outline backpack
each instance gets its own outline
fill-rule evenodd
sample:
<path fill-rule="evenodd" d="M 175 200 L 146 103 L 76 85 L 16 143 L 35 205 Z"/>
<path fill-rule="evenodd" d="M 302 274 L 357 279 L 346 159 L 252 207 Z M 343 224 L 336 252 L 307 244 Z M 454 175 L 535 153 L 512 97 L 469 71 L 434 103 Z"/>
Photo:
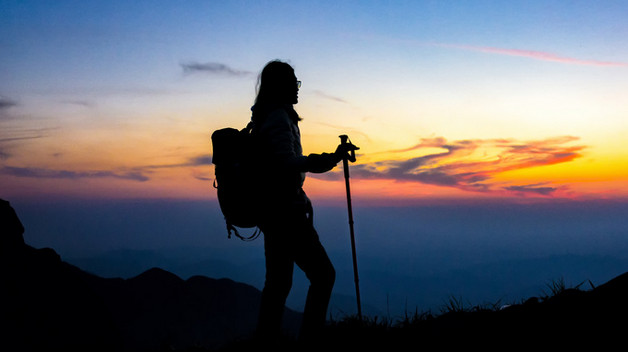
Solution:
<path fill-rule="evenodd" d="M 258 205 L 260 201 L 258 194 L 259 187 L 256 175 L 255 143 L 252 135 L 253 121 L 249 123 L 242 131 L 234 128 L 225 128 L 214 131 L 211 136 L 213 149 L 212 162 L 215 166 L 215 178 L 213 186 L 217 189 L 217 197 L 221 211 L 225 219 L 229 238 L 233 232 L 239 238 L 246 241 L 251 241 L 257 238 L 262 231 L 257 227 L 259 214 Z M 250 237 L 241 236 L 236 227 L 247 228 L 257 228 Z"/>

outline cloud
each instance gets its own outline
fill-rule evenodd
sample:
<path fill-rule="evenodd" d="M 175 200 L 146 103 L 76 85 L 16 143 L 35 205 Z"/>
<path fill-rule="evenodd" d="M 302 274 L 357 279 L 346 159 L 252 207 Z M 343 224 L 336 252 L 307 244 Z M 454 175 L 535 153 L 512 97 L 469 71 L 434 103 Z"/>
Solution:
<path fill-rule="evenodd" d="M 5 118 L 10 120 L 11 116 L 8 111 L 9 109 L 14 107 L 18 105 L 16 102 L 6 97 L 2 96 L 0 96 L 0 120 L 5 119 Z"/>
<path fill-rule="evenodd" d="M 597 66 L 602 67 L 628 67 L 628 62 L 622 61 L 609 61 L 589 59 L 581 59 L 544 51 L 509 48 L 505 48 L 486 46 L 471 45 L 428 42 L 410 39 L 400 39 L 381 36 L 367 35 L 369 36 L 360 36 L 370 40 L 376 40 L 399 43 L 405 45 L 439 47 L 480 52 L 491 54 L 521 57 L 536 60 L 547 61 L 575 65 Z"/>
<path fill-rule="evenodd" d="M 326 99 L 341 103 L 346 104 L 348 104 L 349 103 L 345 100 L 341 98 L 334 96 L 328 94 L 322 91 L 318 90 L 314 90 L 313 93 L 318 96 Z"/>
<path fill-rule="evenodd" d="M 521 195 L 528 194 L 549 195 L 559 189 L 541 184 L 522 186 L 518 185 L 504 186 L 494 181 L 497 175 L 509 171 L 568 162 L 580 157 L 584 146 L 568 144 L 578 140 L 578 137 L 567 136 L 535 141 L 521 141 L 502 139 L 448 141 L 442 137 L 423 139 L 418 143 L 410 147 L 382 152 L 390 156 L 388 159 L 371 163 L 351 165 L 351 177 L 358 179 L 387 179 L 399 181 L 407 181 L 440 186 L 457 188 L 465 191 L 486 192 L 508 191 Z M 415 157 L 399 159 L 396 155 L 409 152 L 426 153 Z M 338 179 L 342 177 L 339 172 L 328 174 L 312 175 L 328 179 Z M 434 148 L 442 150 L 434 153 Z"/>
<path fill-rule="evenodd" d="M 13 142 L 17 142 L 27 140 L 38 139 L 48 137 L 51 131 L 58 129 L 53 127 L 51 128 L 21 128 L 6 128 L 0 131 L 0 144 L 8 144 Z"/>
<path fill-rule="evenodd" d="M 96 106 L 96 105 L 94 102 L 86 100 L 66 100 L 61 102 L 64 104 L 73 105 L 81 107 L 90 108 L 92 108 Z"/>
<path fill-rule="evenodd" d="M 213 181 L 214 179 L 214 178 L 210 176 L 200 175 L 194 175 L 194 178 L 201 181 Z"/>
<path fill-rule="evenodd" d="M 2 143 L 18 141 L 26 140 L 44 138 L 45 136 L 43 135 L 24 135 L 26 136 L 6 137 L 0 138 L 0 143 Z"/>
<path fill-rule="evenodd" d="M 206 63 L 192 62 L 188 62 L 179 64 L 182 68 L 184 74 L 193 74 L 202 73 L 218 75 L 237 77 L 244 76 L 248 76 L 252 74 L 252 72 L 248 71 L 234 69 L 224 64 L 211 62 Z"/>
<path fill-rule="evenodd" d="M 72 179 L 95 178 L 113 178 L 137 181 L 144 182 L 150 179 L 139 171 L 125 171 L 121 172 L 107 171 L 81 171 L 59 170 L 30 167 L 17 167 L 5 166 L 0 171 L 0 173 L 17 177 L 34 178 Z"/>
<path fill-rule="evenodd" d="M 212 163 L 212 156 L 210 155 L 203 155 L 195 157 L 194 157 L 189 160 L 189 164 L 190 166 L 194 166 L 211 165 Z"/>
<path fill-rule="evenodd" d="M 0 169 L 0 174 L 26 178 L 53 179 L 78 179 L 101 178 L 108 178 L 121 179 L 142 182 L 151 180 L 147 175 L 152 173 L 159 169 L 186 167 L 203 166 L 211 164 L 211 155 L 200 155 L 192 157 L 182 163 L 157 165 L 146 165 L 133 168 L 129 170 L 125 169 L 115 170 L 63 170 L 35 167 L 21 167 L 5 166 Z M 193 177 L 202 180 L 210 180 L 207 176 L 195 170 Z M 4 150 L 0 149 L 0 160 L 8 159 L 11 155 Z M 54 154 L 53 157 L 58 157 L 58 154 Z"/>
<path fill-rule="evenodd" d="M 0 111 L 3 110 L 16 106 L 17 104 L 16 102 L 8 98 L 1 96 L 0 97 Z"/>
<path fill-rule="evenodd" d="M 0 130 L 0 160 L 5 160 L 13 156 L 10 150 L 17 148 L 19 144 L 23 144 L 24 141 L 33 140 L 47 137 L 49 131 L 55 128 L 28 129 L 30 128 L 12 128 L 6 127 L 1 129 Z"/>
<path fill-rule="evenodd" d="M 511 186 L 504 188 L 505 190 L 515 192 L 520 194 L 524 196 L 530 193 L 538 195 L 548 196 L 560 189 L 556 187 L 552 187 L 542 186 L 545 184 L 535 184 L 533 185 Z"/>
<path fill-rule="evenodd" d="M 69 179 L 74 180 L 79 179 L 110 178 L 128 180 L 142 182 L 150 181 L 148 174 L 154 173 L 156 169 L 166 169 L 173 168 L 203 166 L 211 164 L 211 155 L 200 155 L 191 158 L 181 163 L 157 165 L 146 165 L 133 168 L 129 170 L 125 169 L 113 170 L 63 170 L 35 167 L 23 167 L 5 166 L 0 168 L 0 174 L 13 176 L 15 177 L 45 179 Z M 204 173 L 196 170 L 192 173 L 194 178 L 205 181 L 212 179 Z M 7 160 L 11 155 L 5 150 L 0 148 L 0 160 Z M 58 157 L 61 155 L 57 153 L 51 156 Z"/>
<path fill-rule="evenodd" d="M 170 164 L 166 164 L 150 165 L 142 166 L 141 169 L 154 169 L 169 168 L 190 167 L 197 166 L 212 165 L 212 156 L 208 154 L 202 155 L 192 157 L 185 161 L 180 163 Z"/>
<path fill-rule="evenodd" d="M 437 43 L 431 45 L 442 47 L 466 50 L 494 54 L 511 56 L 522 57 L 544 61 L 549 61 L 567 64 L 612 67 L 628 67 L 628 62 L 618 62 L 594 60 L 588 60 L 569 57 L 547 52 L 531 50 L 513 49 L 492 47 L 480 46 L 462 45 Z"/>

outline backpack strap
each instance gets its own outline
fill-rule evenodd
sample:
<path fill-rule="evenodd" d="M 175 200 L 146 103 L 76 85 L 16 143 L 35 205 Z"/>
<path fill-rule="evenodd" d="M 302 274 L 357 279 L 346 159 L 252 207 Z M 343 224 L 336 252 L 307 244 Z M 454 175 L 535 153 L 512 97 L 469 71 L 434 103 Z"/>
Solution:
<path fill-rule="evenodd" d="M 258 238 L 262 231 L 257 227 L 251 236 L 247 237 L 240 235 L 240 234 L 237 228 L 233 225 L 227 221 L 227 225 L 228 237 L 230 240 L 232 233 L 236 235 L 235 236 L 244 241 L 252 241 Z"/>

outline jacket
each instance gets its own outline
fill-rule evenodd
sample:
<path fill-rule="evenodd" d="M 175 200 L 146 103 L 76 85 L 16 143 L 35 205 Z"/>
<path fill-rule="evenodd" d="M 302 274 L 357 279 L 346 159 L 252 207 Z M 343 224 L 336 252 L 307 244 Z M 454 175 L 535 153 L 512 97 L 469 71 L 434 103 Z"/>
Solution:
<path fill-rule="evenodd" d="M 326 153 L 303 155 L 300 130 L 298 124 L 298 116 L 290 104 L 271 107 L 253 107 L 253 119 L 254 125 L 252 133 L 260 149 L 256 150 L 262 184 L 262 195 L 274 204 L 287 206 L 304 204 L 310 202 L 302 189 L 307 172 L 323 172 L 331 170 L 339 160 L 335 155 Z"/>

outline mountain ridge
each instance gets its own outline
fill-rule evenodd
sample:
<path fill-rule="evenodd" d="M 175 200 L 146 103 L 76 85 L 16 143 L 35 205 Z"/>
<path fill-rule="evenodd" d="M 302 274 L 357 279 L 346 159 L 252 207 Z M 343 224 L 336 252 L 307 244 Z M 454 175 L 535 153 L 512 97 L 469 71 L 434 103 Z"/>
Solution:
<path fill-rule="evenodd" d="M 12 351 L 51 350 L 78 351 L 110 351 L 239 350 L 259 347 L 251 336 L 254 330 L 261 292 L 254 287 L 228 279 L 214 279 L 198 275 L 184 279 L 156 266 L 128 279 L 99 277 L 66 262 L 51 248 L 32 248 L 23 241 L 24 228 L 8 202 L 0 201 L 3 234 L 0 238 L 0 280 L 2 285 L 0 342 Z M 451 301 L 450 310 L 439 316 L 428 315 L 405 319 L 398 324 L 377 324 L 377 318 L 367 318 L 361 322 L 352 317 L 330 323 L 323 336 L 308 347 L 342 350 L 359 348 L 395 350 L 415 346 L 484 346 L 504 348 L 512 345 L 545 346 L 556 345 L 560 347 L 623 343 L 628 313 L 628 273 L 624 273 L 588 291 L 558 286 L 552 296 L 531 298 L 522 303 L 501 308 L 467 307 Z M 285 320 L 288 335 L 295 334 L 295 327 L 299 327 L 300 314 L 287 309 Z"/>
<path fill-rule="evenodd" d="M 3 230 L 0 258 L 2 293 L 2 325 L 0 343 L 17 351 L 59 350 L 70 351 L 138 351 L 179 350 L 193 347 L 216 348 L 235 340 L 249 338 L 256 328 L 261 292 L 252 286 L 227 279 L 214 279 L 198 275 L 185 280 L 170 272 L 154 267 L 128 279 L 99 277 L 64 261 L 52 248 L 32 248 L 22 240 L 23 226 L 8 202 L 2 200 L 0 217 Z M 301 313 L 286 309 L 285 316 L 286 333 L 294 335 L 301 319 Z"/>

